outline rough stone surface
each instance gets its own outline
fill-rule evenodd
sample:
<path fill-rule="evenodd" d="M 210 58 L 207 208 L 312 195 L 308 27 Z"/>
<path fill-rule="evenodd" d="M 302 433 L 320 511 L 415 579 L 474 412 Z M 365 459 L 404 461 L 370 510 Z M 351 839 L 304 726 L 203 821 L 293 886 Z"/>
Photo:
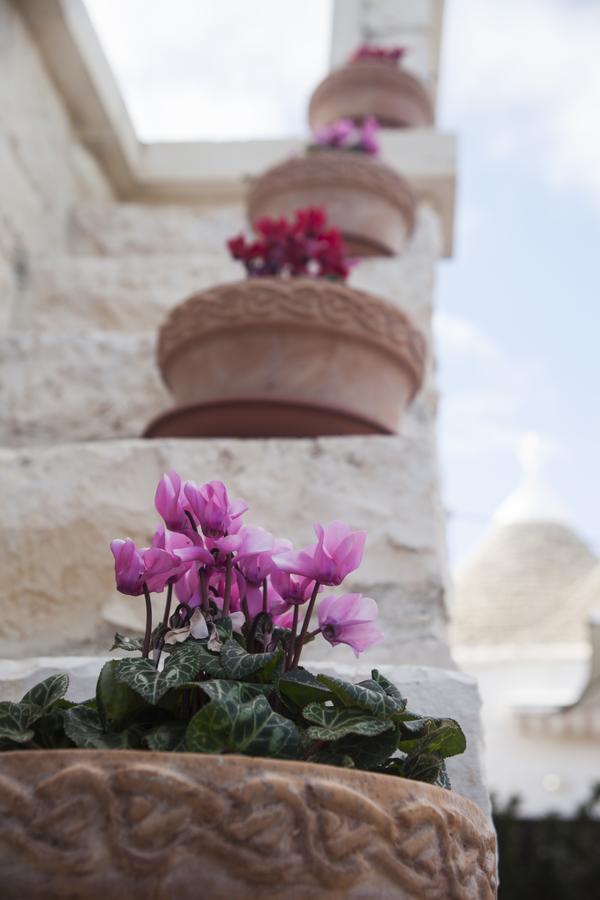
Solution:
<path fill-rule="evenodd" d="M 83 329 L 136 332 L 157 329 L 172 307 L 193 293 L 221 283 L 239 280 L 244 276 L 242 265 L 230 260 L 224 245 L 225 234 L 213 245 L 212 219 L 208 214 L 191 216 L 187 210 L 167 213 L 156 208 L 125 207 L 125 213 L 118 207 L 83 207 L 80 214 L 99 218 L 98 240 L 122 241 L 123 247 L 112 256 L 89 255 L 101 248 L 86 245 L 87 255 L 39 258 L 33 268 L 27 294 L 15 309 L 12 326 L 25 329 L 34 327 L 65 332 Z M 424 206 L 419 212 L 417 227 L 405 254 L 396 258 L 363 260 L 351 271 L 349 285 L 370 291 L 398 304 L 422 330 L 429 331 L 434 277 L 434 264 L 440 253 L 441 235 L 438 216 Z M 163 216 L 180 239 L 161 240 Z M 121 234 L 123 217 L 131 230 L 131 238 Z M 235 234 L 242 226 L 231 224 L 228 234 Z"/>
<path fill-rule="evenodd" d="M 408 780 L 312 764 L 236 756 L 69 750 L 0 754 L 0 800 L 5 810 L 0 847 L 0 872 L 5 900 L 62 896 L 98 900 L 108 893 L 117 900 L 148 894 L 159 900 L 175 896 L 187 900 L 198 898 L 198 884 L 206 900 L 241 900 L 266 891 L 275 900 L 305 900 L 316 896 L 328 900 L 343 896 L 355 900 L 376 897 L 405 900 L 426 896 L 431 899 L 493 900 L 496 892 L 496 843 L 493 829 L 477 806 L 455 793 Z M 277 849 L 265 871 L 265 847 Z M 33 814 L 37 827 L 29 828 Z"/>
<path fill-rule="evenodd" d="M 18 586 L 18 597 L 6 594 L 0 602 L 0 656 L 15 656 L 67 647 L 105 647 L 107 627 L 99 627 L 101 609 L 107 605 L 110 620 L 142 611 L 138 599 L 116 598 L 108 543 L 113 537 L 128 535 L 142 543 L 150 540 L 156 518 L 152 505 L 155 486 L 163 472 L 174 467 L 184 476 L 200 481 L 218 477 L 230 485 L 232 495 L 244 497 L 250 505 L 249 519 L 302 546 L 312 541 L 312 523 L 337 518 L 367 530 L 369 538 L 364 562 L 356 576 L 346 582 L 381 600 L 383 621 L 388 625 L 387 643 L 378 650 L 377 659 L 449 663 L 445 635 L 443 522 L 430 433 L 409 436 L 276 441 L 194 440 L 102 442 L 33 450 L 1 450 L 0 491 L 5 512 L 0 528 L 0 556 L 11 561 L 11 583 Z M 352 658 L 348 647 L 339 659 Z"/>
<path fill-rule="evenodd" d="M 448 768 L 454 790 L 478 804 L 486 816 L 490 816 L 490 799 L 484 787 L 484 774 L 482 768 L 482 738 L 479 716 L 481 703 L 475 680 L 470 676 L 451 670 L 420 665 L 382 665 L 377 658 L 370 663 L 365 656 L 348 664 L 339 664 L 339 647 L 329 650 L 326 660 L 321 660 L 320 664 L 308 663 L 311 670 L 336 675 L 347 680 L 358 681 L 370 676 L 370 668 L 376 667 L 397 686 L 408 700 L 409 708 L 434 716 L 449 716 L 459 721 L 467 737 L 467 749 L 463 755 L 448 759 Z M 68 673 L 70 682 L 67 698 L 80 702 L 94 695 L 97 674 L 109 655 L 81 657 L 35 657 L 16 660 L 0 660 L 0 700 L 18 700 L 35 684 L 57 671 Z"/>
<path fill-rule="evenodd" d="M 0 336 L 0 443 L 9 446 L 22 446 L 49 443 L 140 436 L 148 422 L 171 404 L 170 398 L 162 383 L 155 361 L 155 338 L 151 333 L 121 334 L 87 331 L 63 336 L 57 332 L 13 332 Z"/>
<path fill-rule="evenodd" d="M 0 0 L 0 59 L 3 63 L 0 81 L 0 259 L 7 264 L 12 275 L 12 290 L 0 294 L 0 320 L 9 321 L 12 306 L 18 301 L 20 282 L 30 267 L 34 255 L 64 246 L 69 208 L 80 199 L 108 202 L 113 195 L 97 166 L 75 136 L 61 97 L 49 78 L 35 46 L 13 3 L 8 0 Z"/>
<path fill-rule="evenodd" d="M 140 436 L 149 422 L 174 405 L 173 401 L 163 384 L 155 360 L 155 336 L 151 333 L 126 334 L 88 331 L 62 335 L 56 332 L 12 331 L 0 336 L 0 446 L 19 447 Z M 405 415 L 401 431 L 433 427 L 436 405 L 436 395 L 429 370 L 425 386 Z"/>

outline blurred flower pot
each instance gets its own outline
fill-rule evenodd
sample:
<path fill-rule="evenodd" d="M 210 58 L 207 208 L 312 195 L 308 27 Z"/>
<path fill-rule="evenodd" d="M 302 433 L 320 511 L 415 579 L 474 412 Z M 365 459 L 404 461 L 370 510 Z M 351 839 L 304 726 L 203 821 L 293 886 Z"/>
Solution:
<path fill-rule="evenodd" d="M 316 129 L 330 124 L 338 119 L 347 118 L 360 122 L 368 116 L 375 116 L 383 128 L 428 127 L 433 124 L 433 108 L 428 92 L 420 80 L 400 67 L 372 60 L 360 60 L 346 65 L 333 71 L 317 86 L 310 100 L 308 117 L 311 128 Z"/>
<path fill-rule="evenodd" d="M 408 182 L 385 164 L 363 153 L 323 149 L 317 149 L 304 156 L 290 159 L 270 169 L 253 181 L 247 198 L 247 215 L 251 223 L 264 216 L 274 217 L 291 216 L 296 209 L 309 206 L 325 207 L 329 224 L 341 232 L 350 256 L 387 256 L 401 253 L 414 226 L 416 200 Z"/>
<path fill-rule="evenodd" d="M 178 409 L 152 424 L 146 433 L 151 436 L 176 435 L 178 427 L 199 436 L 219 431 L 230 436 L 311 436 L 318 434 L 395 433 L 401 415 L 423 382 L 426 353 L 425 340 L 402 311 L 379 297 L 325 279 L 264 277 L 223 285 L 198 293 L 174 309 L 159 332 L 158 361 L 164 381 L 174 395 Z M 248 404 L 254 404 L 254 426 Z"/>
<path fill-rule="evenodd" d="M 75 897 L 79 900 L 128 900 L 132 897 L 187 900 L 244 900 L 255 895 L 290 900 L 381 897 L 477 900 L 494 900 L 496 887 L 494 831 L 478 807 L 464 797 L 438 787 L 401 778 L 331 766 L 228 755 L 85 750 L 11 751 L 0 756 L 0 801 L 3 823 L 0 833 L 0 867 L 4 900 L 45 900 L 50 897 Z"/>

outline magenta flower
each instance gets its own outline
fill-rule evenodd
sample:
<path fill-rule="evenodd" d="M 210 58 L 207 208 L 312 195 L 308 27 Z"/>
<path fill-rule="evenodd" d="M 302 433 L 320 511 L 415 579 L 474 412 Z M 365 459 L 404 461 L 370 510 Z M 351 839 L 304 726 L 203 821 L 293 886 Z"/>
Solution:
<path fill-rule="evenodd" d="M 219 481 L 208 482 L 199 488 L 194 482 L 188 481 L 184 487 L 184 493 L 189 506 L 200 526 L 205 537 L 217 539 L 227 535 L 234 520 L 240 517 L 247 509 L 246 503 L 242 500 L 230 502 L 225 485 Z"/>
<path fill-rule="evenodd" d="M 314 131 L 314 140 L 317 145 L 335 148 L 345 148 L 349 143 L 354 131 L 354 122 L 350 119 L 342 118 L 327 126 L 325 126 Z"/>
<path fill-rule="evenodd" d="M 373 624 L 373 620 L 378 616 L 378 610 L 376 602 L 368 597 L 364 597 L 360 594 L 347 594 L 339 596 L 330 595 L 322 600 L 317 610 L 319 625 L 323 637 L 333 646 L 343 642 L 350 646 L 357 657 L 360 653 L 382 640 L 384 636 L 382 631 Z"/>
<path fill-rule="evenodd" d="M 373 116 L 367 116 L 359 129 L 359 138 L 357 148 L 370 155 L 378 155 L 380 148 L 378 138 L 379 124 L 377 119 Z"/>
<path fill-rule="evenodd" d="M 177 531 L 188 531 L 192 528 L 185 512 L 187 502 L 181 486 L 181 480 L 175 470 L 163 475 L 158 484 L 155 494 L 155 506 L 158 513 L 164 520 L 168 528 Z"/>
<path fill-rule="evenodd" d="M 324 527 L 317 523 L 314 527 L 318 541 L 313 547 L 300 551 L 291 551 L 275 554 L 272 559 L 279 570 L 290 574 L 296 574 L 329 586 L 339 585 L 349 573 L 357 569 L 361 562 L 367 533 L 363 531 L 354 532 L 342 522 L 335 521 Z"/>
<path fill-rule="evenodd" d="M 177 582 L 189 568 L 189 563 L 184 562 L 176 555 L 158 547 L 151 547 L 142 551 L 145 570 L 144 577 L 149 592 L 162 592 L 167 584 Z"/>
<path fill-rule="evenodd" d="M 300 605 L 306 602 L 310 599 L 315 585 L 315 581 L 305 577 L 290 574 L 282 571 L 275 567 L 271 572 L 271 581 L 273 586 L 280 596 L 288 603 L 294 605 Z"/>
<path fill-rule="evenodd" d="M 175 584 L 175 593 L 179 602 L 193 609 L 201 605 L 200 585 L 197 566 L 191 566 Z"/>
<path fill-rule="evenodd" d="M 250 584 L 259 585 L 274 569 L 273 559 L 274 554 L 292 549 L 292 543 L 284 539 L 275 539 L 272 534 L 262 527 L 249 525 L 242 528 L 239 534 L 241 541 L 237 550 L 236 561 L 236 566 Z"/>
<path fill-rule="evenodd" d="M 132 596 L 142 595 L 144 589 L 145 573 L 145 566 L 142 554 L 137 548 L 133 540 L 129 539 L 123 540 L 112 540 L 110 546 L 115 562 L 115 574 L 117 591 Z"/>
<path fill-rule="evenodd" d="M 151 547 L 165 550 L 179 559 L 183 562 L 187 562 L 191 564 L 211 566 L 215 563 L 212 553 L 205 546 L 201 536 L 193 532 L 185 534 L 175 531 L 170 531 L 160 524 L 152 538 Z"/>

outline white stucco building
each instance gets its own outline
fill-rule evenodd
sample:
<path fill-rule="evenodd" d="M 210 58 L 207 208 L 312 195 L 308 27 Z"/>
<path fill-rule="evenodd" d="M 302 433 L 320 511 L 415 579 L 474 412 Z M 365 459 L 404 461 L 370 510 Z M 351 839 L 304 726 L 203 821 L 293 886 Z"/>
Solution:
<path fill-rule="evenodd" d="M 541 463 L 533 436 L 524 441 L 522 481 L 513 494 L 499 507 L 489 532 L 468 562 L 456 573 L 453 615 L 453 651 L 460 666 L 476 677 L 483 699 L 482 714 L 486 738 L 485 760 L 489 785 L 502 805 L 512 795 L 520 795 L 522 813 L 534 815 L 556 810 L 567 816 L 588 797 L 592 785 L 600 780 L 600 695 L 598 679 L 600 668 L 600 560 L 566 520 L 560 505 L 543 480 Z"/>

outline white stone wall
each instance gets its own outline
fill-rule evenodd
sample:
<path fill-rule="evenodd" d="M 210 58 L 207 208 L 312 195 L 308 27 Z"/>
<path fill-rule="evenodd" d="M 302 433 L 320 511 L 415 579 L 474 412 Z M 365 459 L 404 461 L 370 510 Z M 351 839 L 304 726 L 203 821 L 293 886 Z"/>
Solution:
<path fill-rule="evenodd" d="M 382 619 L 387 631 L 386 644 L 375 652 L 378 660 L 450 665 L 446 642 L 445 575 L 442 535 L 443 525 L 432 438 L 425 433 L 416 436 L 290 440 L 201 440 L 109 441 L 16 451 L 0 450 L 0 489 L 4 512 L 0 525 L 0 558 L 10 560 L 10 582 L 15 588 L 3 597 L 0 621 L 0 657 L 20 657 L 23 653 L 76 652 L 84 648 L 103 649 L 110 631 L 105 623 L 141 628 L 143 607 L 137 598 L 117 598 L 109 540 L 126 536 L 148 544 L 157 518 L 153 508 L 154 488 L 163 472 L 171 468 L 196 481 L 223 478 L 235 496 L 243 496 L 250 505 L 249 519 L 302 546 L 313 542 L 313 522 L 339 518 L 368 532 L 367 552 L 361 569 L 346 585 L 375 597 L 380 602 Z M 343 648 L 337 655 L 343 661 L 352 655 Z"/>
<path fill-rule="evenodd" d="M 64 246 L 69 210 L 78 199 L 111 199 L 112 191 L 94 161 L 76 138 L 61 98 L 49 78 L 36 47 L 11 0 L 0 0 L 0 329 L 9 323 L 13 307 L 17 307 L 26 288 L 35 256 Z"/>
<path fill-rule="evenodd" d="M 155 363 L 156 330 L 170 310 L 194 291 L 243 277 L 243 269 L 228 258 L 224 240 L 244 227 L 241 208 L 180 210 L 126 206 L 84 208 L 73 218 L 71 242 L 80 251 L 76 255 L 46 256 L 38 261 L 14 317 L 14 327 L 0 336 L 0 444 L 15 447 L 73 441 L 140 436 L 148 422 L 171 404 Z M 430 339 L 431 335 L 431 310 L 435 267 L 441 240 L 439 218 L 425 206 L 419 212 L 417 228 L 405 254 L 400 258 L 364 260 L 351 273 L 350 284 L 383 296 L 403 309 Z M 431 364 L 427 382 L 408 416 L 405 428 L 434 427 L 436 396 Z"/>

